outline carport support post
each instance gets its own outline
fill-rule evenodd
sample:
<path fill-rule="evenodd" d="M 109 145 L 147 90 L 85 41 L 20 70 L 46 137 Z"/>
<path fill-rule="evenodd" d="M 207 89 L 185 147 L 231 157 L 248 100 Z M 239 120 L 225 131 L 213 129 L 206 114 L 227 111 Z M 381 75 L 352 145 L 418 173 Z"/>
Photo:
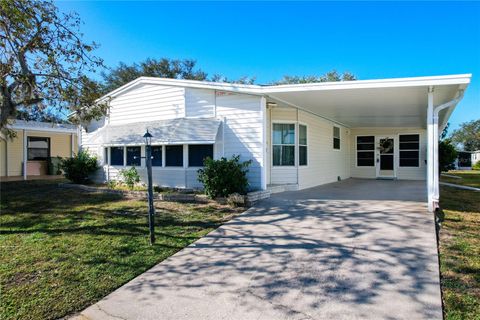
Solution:
<path fill-rule="evenodd" d="M 429 212 L 433 212 L 435 208 L 434 207 L 434 163 L 435 159 L 434 156 L 435 152 L 434 133 L 434 125 L 433 112 L 434 114 L 433 105 L 433 87 L 429 87 L 428 92 L 427 122 L 427 184 L 428 208 Z"/>
<path fill-rule="evenodd" d="M 27 180 L 27 163 L 28 159 L 27 150 L 27 142 L 28 144 L 27 137 L 27 131 L 25 130 L 23 130 L 23 180 Z"/>

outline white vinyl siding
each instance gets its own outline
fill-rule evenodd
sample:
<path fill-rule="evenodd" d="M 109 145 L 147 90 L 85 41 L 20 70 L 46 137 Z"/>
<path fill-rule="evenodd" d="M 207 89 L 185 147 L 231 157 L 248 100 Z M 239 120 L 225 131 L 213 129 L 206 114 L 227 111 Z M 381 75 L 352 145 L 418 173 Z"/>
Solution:
<path fill-rule="evenodd" d="M 279 122 L 297 122 L 297 115 L 299 124 L 307 126 L 307 142 L 308 146 L 307 157 L 307 166 L 283 167 L 270 167 L 270 179 L 269 184 L 294 184 L 298 183 L 300 189 L 307 188 L 336 181 L 339 177 L 344 180 L 350 176 L 350 168 L 349 147 L 344 147 L 340 150 L 334 150 L 332 147 L 332 122 L 306 112 L 292 108 L 274 108 L 270 110 L 272 123 Z M 339 125 L 341 132 L 341 146 L 349 146 L 348 130 Z M 296 163 L 299 163 L 298 148 L 296 150 Z"/>
<path fill-rule="evenodd" d="M 205 118 L 216 118 L 224 121 L 220 126 L 213 149 L 214 159 L 224 156 L 228 158 L 239 154 L 242 161 L 252 160 L 248 175 L 250 189 L 261 189 L 261 174 L 263 163 L 262 143 L 263 135 L 263 126 L 261 108 L 261 97 L 257 96 L 224 92 L 220 91 L 155 85 L 140 85 L 132 88 L 112 100 L 110 112 L 104 123 L 112 125 L 186 117 Z M 196 178 L 198 169 L 187 169 L 188 158 L 185 158 L 183 167 L 164 167 L 156 167 L 153 171 L 154 181 L 164 186 L 177 187 L 201 187 Z M 95 139 L 97 132 L 105 125 L 103 123 L 89 127 L 89 133 L 82 129 L 82 143 L 83 147 L 98 155 L 100 163 L 105 166 L 93 178 L 97 181 L 103 181 L 109 178 L 116 179 L 121 166 L 108 166 L 108 161 L 105 157 L 104 147 Z M 184 157 L 188 157 L 188 146 L 185 145 Z M 142 167 L 139 172 L 144 170 L 144 162 L 142 159 Z M 142 146 L 142 157 L 145 150 Z"/>
<path fill-rule="evenodd" d="M 198 89 L 186 88 L 185 91 L 185 116 L 195 118 L 210 118 L 215 117 L 215 90 Z"/>
<path fill-rule="evenodd" d="M 185 89 L 180 87 L 174 87 L 155 85 L 140 85 L 125 92 L 116 97 L 110 102 L 109 123 L 113 125 L 128 123 L 170 119 L 177 118 L 185 116 Z"/>
<path fill-rule="evenodd" d="M 224 133 L 224 144 L 222 153 L 225 157 L 230 158 L 234 155 L 240 155 L 240 161 L 253 160 L 247 175 L 251 189 L 261 189 L 261 170 L 263 163 L 262 143 L 263 131 L 263 125 L 261 111 L 261 97 L 249 95 L 220 92 L 217 91 L 216 102 L 216 111 L 217 117 L 224 119 L 224 127 L 219 129 Z"/>

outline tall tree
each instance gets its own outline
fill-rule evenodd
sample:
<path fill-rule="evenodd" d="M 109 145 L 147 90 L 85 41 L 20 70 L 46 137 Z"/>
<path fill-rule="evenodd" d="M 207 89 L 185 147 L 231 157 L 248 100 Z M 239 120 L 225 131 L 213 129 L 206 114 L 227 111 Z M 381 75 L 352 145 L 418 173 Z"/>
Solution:
<path fill-rule="evenodd" d="M 76 13 L 61 13 L 51 0 L 44 1 L 30 0 L 0 0 L 0 129 L 5 130 L 10 118 L 15 118 L 18 112 L 29 112 L 34 108 L 41 111 L 48 107 L 58 113 L 69 113 L 74 112 L 78 120 L 87 120 L 105 113 L 108 103 L 94 103 L 100 94 L 98 84 L 88 78 L 87 74 L 103 67 L 103 61 L 90 53 L 98 46 L 94 43 L 87 43 L 83 41 L 80 29 L 81 20 Z M 88 109 L 84 106 L 93 106 Z"/>
<path fill-rule="evenodd" d="M 451 140 L 455 143 L 461 147 L 466 151 L 473 151 L 480 150 L 480 119 L 474 120 L 467 122 L 462 123 L 459 129 L 454 130 L 451 136 Z"/>
<path fill-rule="evenodd" d="M 319 76 L 315 75 L 307 76 L 290 76 L 286 75 L 281 79 L 272 83 L 277 85 L 286 84 L 299 84 L 306 83 L 325 82 L 348 81 L 356 80 L 356 78 L 353 74 L 349 72 L 345 72 L 340 75 L 335 69 L 324 74 Z"/>
<path fill-rule="evenodd" d="M 201 80 L 207 80 L 207 73 L 201 70 L 196 68 L 196 61 L 189 59 L 181 60 L 164 58 L 156 59 L 149 58 L 144 61 L 128 65 L 122 62 L 119 66 L 107 72 L 103 72 L 104 83 L 103 92 L 107 93 L 141 76 L 156 77 L 178 79 Z"/>

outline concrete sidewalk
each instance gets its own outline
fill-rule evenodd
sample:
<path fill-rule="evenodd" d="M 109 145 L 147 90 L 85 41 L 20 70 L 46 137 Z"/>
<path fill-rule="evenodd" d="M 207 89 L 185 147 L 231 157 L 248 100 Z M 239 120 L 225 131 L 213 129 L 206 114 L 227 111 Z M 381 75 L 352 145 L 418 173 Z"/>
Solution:
<path fill-rule="evenodd" d="M 424 182 L 359 180 L 352 179 L 306 190 L 278 194 L 265 201 L 141 275 L 81 313 L 80 319 L 341 319 L 442 319 L 437 251 L 433 216 L 426 211 Z"/>

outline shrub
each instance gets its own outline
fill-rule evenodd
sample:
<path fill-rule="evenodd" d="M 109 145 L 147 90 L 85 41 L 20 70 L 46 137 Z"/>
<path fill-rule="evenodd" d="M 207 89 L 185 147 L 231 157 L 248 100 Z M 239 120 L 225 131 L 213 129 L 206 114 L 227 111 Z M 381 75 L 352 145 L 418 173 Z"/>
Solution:
<path fill-rule="evenodd" d="M 107 184 L 106 182 L 108 188 L 111 189 L 116 189 L 116 188 L 118 184 L 119 183 L 115 180 L 109 180 L 108 182 L 107 180 Z"/>
<path fill-rule="evenodd" d="M 451 141 L 452 140 L 446 139 L 441 141 L 440 141 L 438 146 L 439 158 L 439 172 L 446 172 L 446 171 L 454 169 L 455 167 L 454 163 L 457 157 L 457 153 L 454 146 Z"/>
<path fill-rule="evenodd" d="M 480 170 L 480 161 L 477 161 L 476 163 L 472 165 L 472 169 L 475 170 Z"/>
<path fill-rule="evenodd" d="M 84 183 L 88 181 L 89 175 L 95 172 L 99 168 L 96 156 L 90 155 L 87 150 L 83 150 L 71 158 L 66 158 L 61 160 L 60 167 L 64 172 L 64 176 L 71 181 L 75 183 Z"/>
<path fill-rule="evenodd" d="M 204 161 L 204 168 L 198 170 L 198 180 L 203 184 L 205 192 L 210 198 L 225 197 L 233 193 L 245 194 L 248 187 L 248 180 L 246 176 L 248 168 L 252 161 L 240 162 L 240 156 L 234 156 L 230 159 L 222 158 L 218 160 L 214 160 L 210 158 L 206 158 Z"/>
<path fill-rule="evenodd" d="M 135 167 L 131 167 L 130 169 L 122 169 L 120 172 L 121 177 L 122 175 L 123 181 L 126 184 L 130 190 L 133 190 L 135 184 L 139 182 L 140 181 L 140 177 Z"/>

